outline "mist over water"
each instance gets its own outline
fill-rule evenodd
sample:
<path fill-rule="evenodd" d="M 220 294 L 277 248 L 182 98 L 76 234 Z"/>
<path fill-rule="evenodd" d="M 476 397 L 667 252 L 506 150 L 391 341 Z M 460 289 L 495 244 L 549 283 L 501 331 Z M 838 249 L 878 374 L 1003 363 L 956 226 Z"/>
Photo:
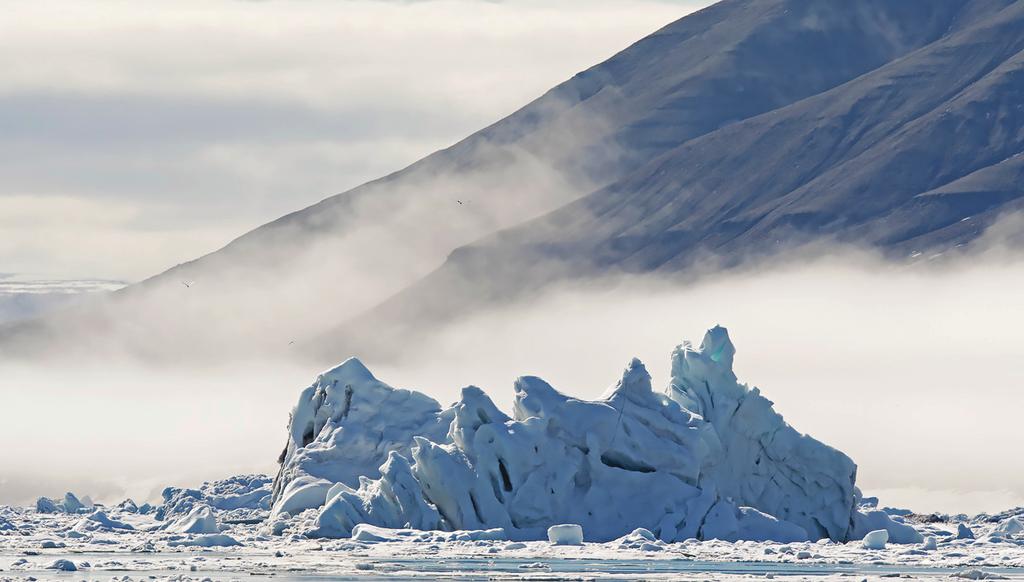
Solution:
<path fill-rule="evenodd" d="M 1024 467 L 1006 456 L 1009 445 L 1018 441 L 1018 416 L 1024 402 L 1024 372 L 1016 353 L 1024 342 L 1024 306 L 1018 296 L 1024 282 L 1024 257 L 1004 252 L 987 252 L 937 263 L 895 264 L 862 252 L 833 250 L 829 253 L 701 278 L 693 283 L 647 277 L 555 288 L 531 302 L 490 310 L 440 330 L 428 339 L 395 346 L 395 360 L 365 362 L 380 379 L 395 386 L 423 390 L 445 405 L 456 400 L 463 385 L 479 385 L 507 411 L 515 376 L 537 374 L 565 393 L 592 399 L 617 380 L 630 357 L 641 357 L 659 389 L 668 383 L 669 351 L 685 339 L 698 344 L 705 329 L 716 324 L 726 325 L 737 348 L 736 371 L 742 382 L 759 386 L 791 424 L 849 454 L 859 464 L 858 483 L 867 495 L 882 493 L 882 504 L 909 506 L 917 511 L 982 511 L 1024 503 Z M 240 358 L 234 355 L 215 365 L 187 362 L 149 366 L 127 357 L 62 364 L 60 358 L 0 366 L 4 398 L 0 459 L 0 502 L 29 503 L 38 495 L 57 495 L 68 489 L 109 502 L 127 495 L 152 499 L 164 485 L 189 485 L 243 471 L 274 472 L 290 409 L 299 393 L 320 372 L 282 348 L 281 357 Z M 232 354 L 246 351 L 235 344 Z"/>

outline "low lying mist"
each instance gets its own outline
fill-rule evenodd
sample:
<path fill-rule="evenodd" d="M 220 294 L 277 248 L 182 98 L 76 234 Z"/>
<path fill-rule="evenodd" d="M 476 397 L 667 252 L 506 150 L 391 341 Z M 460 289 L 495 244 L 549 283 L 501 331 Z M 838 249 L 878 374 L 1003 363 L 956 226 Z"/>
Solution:
<path fill-rule="evenodd" d="M 422 390 L 446 404 L 457 399 L 461 386 L 478 384 L 507 410 L 517 375 L 537 374 L 568 394 L 593 399 L 616 380 L 631 356 L 642 358 L 660 388 L 668 382 L 669 351 L 684 340 L 699 342 L 707 326 L 726 325 L 737 348 L 736 371 L 741 380 L 760 387 L 794 426 L 848 453 L 859 465 L 859 484 L 866 495 L 882 494 L 882 503 L 926 511 L 975 512 L 1024 503 L 1024 468 L 1014 459 L 1024 398 L 1020 346 L 1024 345 L 1023 257 L 993 252 L 956 260 L 895 264 L 862 252 L 835 252 L 704 278 L 694 285 L 648 277 L 553 289 L 536 301 L 489 311 L 438 331 L 429 340 L 397 346 L 398 361 L 364 361 L 379 378 L 395 386 Z M 216 364 L 148 367 L 128 358 L 62 365 L 58 359 L 0 366 L 4 407 L 0 424 L 0 503 L 30 503 L 37 495 L 58 495 L 69 489 L 111 503 L 127 495 L 152 500 L 164 485 L 188 485 L 245 471 L 274 472 L 290 406 L 317 372 L 284 351 L 277 361 L 262 356 L 258 364 L 235 358 Z"/>

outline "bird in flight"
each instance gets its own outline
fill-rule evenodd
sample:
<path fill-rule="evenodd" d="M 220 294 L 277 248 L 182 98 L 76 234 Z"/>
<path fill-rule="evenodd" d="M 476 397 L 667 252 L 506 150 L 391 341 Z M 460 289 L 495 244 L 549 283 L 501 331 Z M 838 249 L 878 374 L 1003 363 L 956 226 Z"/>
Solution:
<path fill-rule="evenodd" d="M 182 283 L 186 288 L 190 288 L 193 283 L 192 281 L 182 281 Z"/>

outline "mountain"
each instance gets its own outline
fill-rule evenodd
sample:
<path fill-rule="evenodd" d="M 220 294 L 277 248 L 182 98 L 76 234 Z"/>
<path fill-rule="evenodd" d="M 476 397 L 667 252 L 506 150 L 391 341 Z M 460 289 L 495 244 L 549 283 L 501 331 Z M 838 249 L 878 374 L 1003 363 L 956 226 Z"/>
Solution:
<path fill-rule="evenodd" d="M 345 345 L 353 329 L 398 329 L 409 319 L 444 321 L 483 303 L 510 300 L 536 291 L 552 280 L 610 273 L 678 273 L 711 256 L 724 267 L 784 252 L 804 244 L 825 241 L 871 246 L 897 259 L 968 246 L 1002 215 L 1024 209 L 1022 173 L 1024 140 L 1024 3 L 964 2 L 946 22 L 939 37 L 887 63 L 828 90 L 694 137 L 656 156 L 618 180 L 544 216 L 456 250 L 444 266 L 364 316 L 323 337 L 323 354 Z M 817 3 L 816 7 L 837 13 L 858 12 L 863 3 Z M 887 3 L 935 18 L 935 4 Z"/>
<path fill-rule="evenodd" d="M 8 353 L 51 345 L 56 337 L 115 338 L 118 348 L 151 358 L 172 352 L 201 356 L 236 347 L 243 352 L 278 350 L 294 339 L 316 338 L 314 348 L 331 357 L 369 338 L 357 330 L 400 328 L 411 320 L 439 322 L 479 304 L 518 297 L 552 280 L 610 272 L 677 272 L 710 253 L 730 264 L 809 241 L 837 240 L 877 246 L 897 256 L 970 242 L 1001 213 L 1020 205 L 1021 70 L 1024 1 L 970 0 L 821 2 L 817 0 L 726 0 L 669 25 L 591 69 L 582 72 L 501 121 L 405 169 L 260 227 L 216 252 L 118 292 L 109 300 L 6 330 L 0 348 Z"/>

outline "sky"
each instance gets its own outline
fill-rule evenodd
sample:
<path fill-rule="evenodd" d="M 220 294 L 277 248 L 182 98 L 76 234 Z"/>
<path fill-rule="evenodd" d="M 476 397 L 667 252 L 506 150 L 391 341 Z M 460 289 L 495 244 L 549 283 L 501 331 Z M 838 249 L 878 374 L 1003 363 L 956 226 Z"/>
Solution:
<path fill-rule="evenodd" d="M 187 0 L 180 2 L 82 0 L 74 2 L 43 0 L 9 5 L 0 24 L 0 250 L 0 273 L 26 273 L 37 278 L 79 278 L 136 281 L 218 248 L 252 228 L 402 167 L 507 115 L 557 84 L 662 26 L 709 2 L 702 0 L 511 0 L 503 3 L 479 0 L 396 1 L 388 0 Z"/>

